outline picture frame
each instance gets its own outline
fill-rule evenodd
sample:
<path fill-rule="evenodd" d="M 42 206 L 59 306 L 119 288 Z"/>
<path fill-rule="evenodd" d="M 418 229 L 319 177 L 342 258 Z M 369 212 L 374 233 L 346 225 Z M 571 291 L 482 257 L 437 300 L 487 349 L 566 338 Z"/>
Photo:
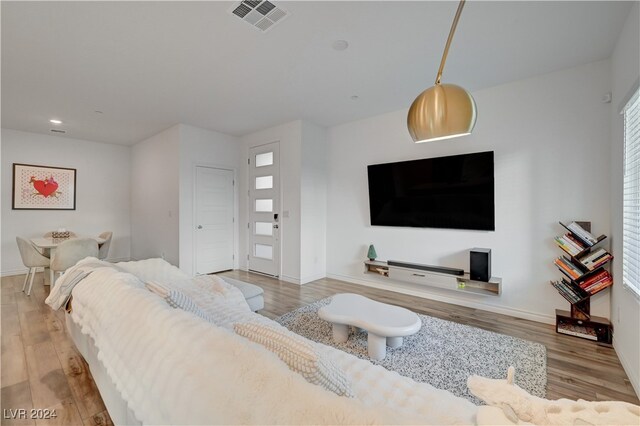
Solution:
<path fill-rule="evenodd" d="M 13 163 L 12 210 L 76 210 L 76 169 L 50 166 L 17 163 Z"/>

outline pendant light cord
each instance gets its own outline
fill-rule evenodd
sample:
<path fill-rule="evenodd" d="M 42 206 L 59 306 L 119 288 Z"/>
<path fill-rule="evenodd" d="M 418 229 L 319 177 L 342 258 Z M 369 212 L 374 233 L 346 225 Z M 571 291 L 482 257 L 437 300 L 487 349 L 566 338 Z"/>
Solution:
<path fill-rule="evenodd" d="M 437 86 L 440 82 L 444 67 L 448 54 L 449 49 L 460 17 L 463 8 L 466 0 L 461 0 L 458 7 L 456 14 L 453 21 L 447 41 L 445 47 L 436 79 L 435 83 Z"/>

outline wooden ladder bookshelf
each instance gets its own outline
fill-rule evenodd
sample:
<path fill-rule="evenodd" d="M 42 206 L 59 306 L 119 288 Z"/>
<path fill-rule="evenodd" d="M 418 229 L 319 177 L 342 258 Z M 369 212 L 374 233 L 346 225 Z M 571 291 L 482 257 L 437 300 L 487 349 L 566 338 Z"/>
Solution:
<path fill-rule="evenodd" d="M 613 280 L 610 274 L 605 268 L 613 259 L 612 255 L 606 250 L 598 245 L 607 238 L 604 234 L 596 238 L 591 233 L 591 223 L 574 221 L 567 225 L 558 222 L 567 232 L 563 235 L 556 237 L 555 241 L 559 248 L 563 251 L 563 255 L 557 258 L 554 263 L 563 276 L 560 280 L 551 281 L 551 285 L 570 303 L 570 311 L 556 310 L 556 329 L 558 333 L 570 335 L 607 344 L 612 344 L 612 326 L 609 320 L 599 317 L 592 317 L 590 311 L 590 298 L 613 285 Z"/>

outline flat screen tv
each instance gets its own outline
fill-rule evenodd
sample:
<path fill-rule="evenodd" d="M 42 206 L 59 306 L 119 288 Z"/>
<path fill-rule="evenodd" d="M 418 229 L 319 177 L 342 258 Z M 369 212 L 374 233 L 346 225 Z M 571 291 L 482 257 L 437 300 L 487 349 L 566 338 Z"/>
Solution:
<path fill-rule="evenodd" d="M 494 183 L 494 151 L 483 152 L 374 165 L 368 165 L 368 182 L 371 225 L 379 226 L 415 227 L 461 229 L 491 231 L 495 230 Z"/>

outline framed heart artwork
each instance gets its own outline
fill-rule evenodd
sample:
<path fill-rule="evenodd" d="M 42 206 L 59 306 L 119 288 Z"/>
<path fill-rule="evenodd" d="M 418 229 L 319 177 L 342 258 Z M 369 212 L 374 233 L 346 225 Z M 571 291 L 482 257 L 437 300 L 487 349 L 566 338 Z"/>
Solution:
<path fill-rule="evenodd" d="M 76 210 L 76 169 L 44 166 L 13 163 L 13 192 L 12 209 L 17 210 L 32 210 L 36 209 L 51 210 Z"/>

